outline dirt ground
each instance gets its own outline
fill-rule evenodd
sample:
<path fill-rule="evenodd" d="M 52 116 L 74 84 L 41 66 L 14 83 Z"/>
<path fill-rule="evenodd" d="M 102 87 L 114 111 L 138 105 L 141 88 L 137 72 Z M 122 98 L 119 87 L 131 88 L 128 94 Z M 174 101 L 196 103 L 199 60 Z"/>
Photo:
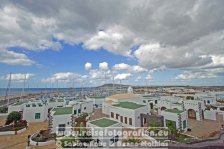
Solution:
<path fill-rule="evenodd" d="M 28 129 L 20 134 L 14 135 L 4 136 L 0 136 L 0 149 L 25 149 L 27 142 L 27 136 L 35 133 L 42 129 L 46 129 L 48 126 L 48 122 L 39 122 L 37 123 L 29 123 L 29 125 Z M 31 146 L 31 149 L 55 149 L 56 147 L 55 143 L 50 145 L 41 147 Z M 5 119 L 4 117 L 0 117 L 0 125 L 3 125 L 5 123 Z"/>
<path fill-rule="evenodd" d="M 186 134 L 187 134 L 198 137 L 199 138 L 204 139 L 209 137 L 213 137 L 211 135 L 219 132 L 222 124 L 224 124 L 224 122 L 217 119 L 216 121 L 210 120 L 197 121 L 197 120 L 188 119 L 189 127 L 190 129 L 191 127 L 191 132 L 186 132 Z"/>

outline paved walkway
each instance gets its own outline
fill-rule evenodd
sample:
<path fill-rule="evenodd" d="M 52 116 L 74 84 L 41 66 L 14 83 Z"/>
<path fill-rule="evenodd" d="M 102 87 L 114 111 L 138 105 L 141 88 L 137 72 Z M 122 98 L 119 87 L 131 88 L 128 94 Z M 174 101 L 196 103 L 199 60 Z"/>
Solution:
<path fill-rule="evenodd" d="M 46 122 L 39 122 L 37 123 L 30 123 L 28 129 L 24 132 L 20 134 L 16 135 L 2 136 L 0 136 L 0 149 L 25 149 L 25 147 L 27 143 L 27 136 L 35 133 L 42 129 L 46 129 L 48 127 L 48 123 Z M 51 149 L 56 148 L 56 145 L 54 144 L 52 144 L 47 146 L 41 147 L 39 147 L 31 146 L 31 149 Z M 0 125 L 4 124 L 5 120 L 4 118 L 0 117 Z"/>

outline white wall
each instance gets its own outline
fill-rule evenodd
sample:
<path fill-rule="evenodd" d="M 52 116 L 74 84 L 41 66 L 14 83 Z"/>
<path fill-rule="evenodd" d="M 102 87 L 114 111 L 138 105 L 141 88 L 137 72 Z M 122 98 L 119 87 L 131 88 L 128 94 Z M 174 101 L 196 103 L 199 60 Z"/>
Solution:
<path fill-rule="evenodd" d="M 56 133 L 58 129 L 59 128 L 57 128 L 59 124 L 65 124 L 66 127 L 71 127 L 72 125 L 72 120 L 71 122 L 72 117 L 71 119 L 72 114 L 68 114 L 64 115 L 53 115 L 52 118 L 53 118 L 52 125 L 53 123 L 52 127 L 51 131 L 52 129 L 52 133 Z M 72 128 L 68 128 L 69 130 Z"/>
<path fill-rule="evenodd" d="M 47 119 L 48 111 L 47 107 L 44 105 L 41 106 L 43 107 L 39 107 L 38 104 L 36 107 L 32 107 L 32 104 L 30 107 L 26 107 L 26 105 L 24 105 L 23 115 L 23 119 L 29 122 L 42 122 L 46 120 Z M 35 113 L 40 113 L 40 119 L 35 119 Z"/>
<path fill-rule="evenodd" d="M 22 105 L 9 105 L 8 108 L 8 113 L 10 113 L 14 111 L 21 112 L 19 111 L 23 111 L 23 105 L 25 104 L 20 104 Z"/>
<path fill-rule="evenodd" d="M 96 135 L 94 137 L 94 135 L 91 137 L 95 140 L 99 139 L 100 141 L 101 142 L 105 144 L 104 148 L 105 147 L 114 146 L 118 146 L 116 145 L 121 144 L 122 140 L 122 124 L 120 123 L 119 122 L 111 126 L 106 128 L 102 128 L 94 125 L 89 122 L 87 122 L 87 127 L 90 127 L 92 132 L 92 134 L 98 134 L 96 133 L 97 129 L 98 131 L 102 131 L 105 135 L 101 137 L 102 136 Z M 112 145 L 110 139 L 114 138 L 117 134 L 119 137 L 119 141 L 113 144 Z M 108 134 L 109 130 L 111 132 L 118 132 L 116 133 L 112 133 L 112 135 L 110 135 Z"/>
<path fill-rule="evenodd" d="M 216 111 L 212 110 L 211 111 L 207 110 L 205 110 L 204 113 L 204 119 L 212 120 L 216 120 Z"/>
<path fill-rule="evenodd" d="M 176 128 L 179 129 L 178 126 L 179 128 L 178 119 L 178 114 L 170 112 L 162 111 L 161 110 L 161 115 L 164 116 L 164 126 L 166 126 L 166 120 L 170 120 L 176 122 Z M 185 111 L 181 113 L 181 127 L 185 132 L 187 129 L 188 125 L 187 116 L 187 112 Z M 183 128 L 183 121 L 186 120 L 186 128 Z"/>
<path fill-rule="evenodd" d="M 54 101 L 56 102 L 49 102 L 48 100 L 47 104 L 49 109 L 50 108 L 62 107 L 66 105 L 66 101 L 62 102 Z"/>
<path fill-rule="evenodd" d="M 93 101 L 87 101 L 82 103 L 81 102 L 80 109 L 81 107 L 81 112 L 84 113 L 92 113 L 93 111 Z"/>
<path fill-rule="evenodd" d="M 141 127 L 141 122 L 140 115 L 141 113 L 145 114 L 149 113 L 148 107 L 147 106 L 141 107 L 137 109 L 131 109 L 123 108 L 114 106 L 110 106 L 108 107 L 109 113 L 110 118 L 115 120 L 120 121 L 122 115 L 123 117 L 123 121 L 122 126 L 127 127 Z M 132 120 L 132 125 L 129 125 L 129 118 L 133 119 Z M 111 112 L 115 113 L 114 114 L 114 118 L 111 117 Z M 116 119 L 116 114 L 120 114 L 119 115 L 118 119 Z M 125 122 L 125 117 L 127 117 L 127 125 Z"/>

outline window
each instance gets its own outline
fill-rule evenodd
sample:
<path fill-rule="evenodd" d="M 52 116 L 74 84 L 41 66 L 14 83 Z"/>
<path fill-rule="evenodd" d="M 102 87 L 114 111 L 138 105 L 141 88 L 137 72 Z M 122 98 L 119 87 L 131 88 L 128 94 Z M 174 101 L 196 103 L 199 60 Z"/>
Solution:
<path fill-rule="evenodd" d="M 144 101 L 143 99 L 143 103 L 146 103 L 145 99 Z"/>
<path fill-rule="evenodd" d="M 120 122 L 124 123 L 123 122 L 123 116 L 120 116 Z"/>
<path fill-rule="evenodd" d="M 35 113 L 35 119 L 40 119 L 40 113 Z"/>
<path fill-rule="evenodd" d="M 81 113 L 81 109 L 78 109 L 78 113 Z"/>
<path fill-rule="evenodd" d="M 125 117 L 125 122 L 127 125 L 127 117 Z"/>
<path fill-rule="evenodd" d="M 111 112 L 111 117 L 114 118 L 114 114 L 115 113 Z"/>
<path fill-rule="evenodd" d="M 110 139 L 111 144 L 112 144 L 119 141 L 119 136 L 117 134 L 116 136 Z"/>
<path fill-rule="evenodd" d="M 116 119 L 120 118 L 119 117 L 119 114 L 116 114 Z"/>
<path fill-rule="evenodd" d="M 84 110 L 86 110 L 86 107 L 84 107 Z"/>
<path fill-rule="evenodd" d="M 132 118 L 129 118 L 129 125 L 132 125 Z"/>
<path fill-rule="evenodd" d="M 157 104 L 157 100 L 155 100 L 155 104 Z"/>
<path fill-rule="evenodd" d="M 65 131 L 65 126 L 67 125 L 63 124 L 59 124 L 58 127 L 58 131 Z"/>
<path fill-rule="evenodd" d="M 183 128 L 184 130 L 187 126 L 187 123 L 185 119 L 183 122 Z"/>
<path fill-rule="evenodd" d="M 78 114 L 77 113 L 77 110 L 74 110 L 74 115 Z"/>

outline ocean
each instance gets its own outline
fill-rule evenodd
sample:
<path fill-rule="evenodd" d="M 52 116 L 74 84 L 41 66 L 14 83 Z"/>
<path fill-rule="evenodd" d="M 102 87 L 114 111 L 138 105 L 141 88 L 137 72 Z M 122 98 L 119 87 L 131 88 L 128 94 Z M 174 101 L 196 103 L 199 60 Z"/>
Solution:
<path fill-rule="evenodd" d="M 74 91 L 78 92 L 82 91 L 82 88 L 74 88 L 76 89 L 68 88 L 25 88 L 24 90 L 24 94 L 33 93 L 47 92 L 56 91 L 63 91 L 76 90 Z M 22 88 L 11 88 L 9 94 L 9 96 L 20 95 L 22 91 Z M 3 96 L 7 95 L 6 94 L 6 88 L 0 88 L 0 97 Z M 86 91 L 90 90 L 90 88 L 85 88 L 84 86 L 83 90 Z"/>
<path fill-rule="evenodd" d="M 55 88 L 26 88 L 25 90 L 24 88 L 24 92 L 25 94 L 30 93 L 46 92 L 55 91 L 65 91 L 69 89 L 67 88 L 57 88 L 59 89 Z M 22 91 L 22 88 L 11 88 L 9 94 L 10 95 L 20 95 Z M 0 88 L 0 96 L 5 96 L 6 94 L 6 88 Z"/>

